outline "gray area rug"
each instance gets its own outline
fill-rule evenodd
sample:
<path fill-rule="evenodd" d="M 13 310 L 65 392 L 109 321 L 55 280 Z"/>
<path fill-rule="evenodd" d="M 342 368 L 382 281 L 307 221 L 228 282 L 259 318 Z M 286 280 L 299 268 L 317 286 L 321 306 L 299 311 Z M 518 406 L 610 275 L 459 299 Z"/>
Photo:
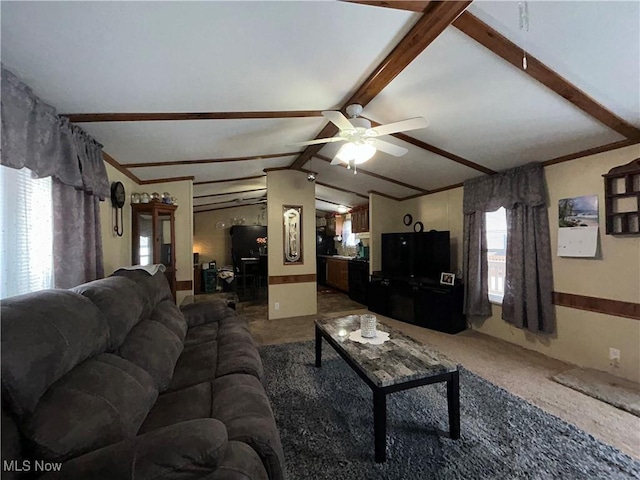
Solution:
<path fill-rule="evenodd" d="M 640 386 L 636 383 L 597 370 L 584 368 L 576 368 L 558 374 L 552 377 L 554 381 L 597 399 L 607 403 L 640 417 Z"/>
<path fill-rule="evenodd" d="M 323 366 L 319 370 L 314 367 L 314 342 L 259 347 L 266 374 L 265 384 L 273 407 L 283 444 L 289 479 L 340 480 L 403 479 L 615 479 L 640 478 L 640 463 L 612 447 L 462 368 L 460 377 L 461 413 L 461 439 L 448 439 L 448 422 L 445 384 L 437 384 L 392 394 L 387 397 L 387 463 L 374 463 L 372 395 L 370 389 L 333 350 L 323 341 Z"/>

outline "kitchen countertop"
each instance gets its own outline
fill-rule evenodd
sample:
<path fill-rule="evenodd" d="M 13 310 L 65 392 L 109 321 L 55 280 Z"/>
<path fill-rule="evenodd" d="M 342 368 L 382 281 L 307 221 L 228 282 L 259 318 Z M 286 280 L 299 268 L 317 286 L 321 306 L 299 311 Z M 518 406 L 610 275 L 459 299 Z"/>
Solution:
<path fill-rule="evenodd" d="M 353 256 L 333 255 L 318 255 L 316 256 L 321 257 L 329 259 L 343 260 L 345 261 L 356 260 L 360 262 L 366 262 L 370 261 L 367 259 L 363 259 Z"/>

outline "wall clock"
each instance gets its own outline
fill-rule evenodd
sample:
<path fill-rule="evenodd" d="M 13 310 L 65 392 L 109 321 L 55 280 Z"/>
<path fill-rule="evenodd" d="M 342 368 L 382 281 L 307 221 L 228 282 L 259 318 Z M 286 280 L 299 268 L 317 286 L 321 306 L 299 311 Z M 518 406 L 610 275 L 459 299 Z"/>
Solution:
<path fill-rule="evenodd" d="M 411 214 L 405 214 L 403 218 L 403 222 L 405 226 L 410 226 L 412 223 L 413 219 Z"/>
<path fill-rule="evenodd" d="M 423 232 L 424 228 L 424 226 L 422 222 L 419 221 L 414 224 L 414 232 L 420 233 L 418 232 Z"/>
<path fill-rule="evenodd" d="M 122 237 L 124 224 L 123 219 L 123 207 L 125 203 L 125 190 L 124 185 L 120 182 L 113 182 L 111 186 L 111 199 L 112 205 L 115 211 L 115 221 L 114 232 L 120 237 Z M 120 213 L 120 217 L 118 220 L 118 210 Z"/>

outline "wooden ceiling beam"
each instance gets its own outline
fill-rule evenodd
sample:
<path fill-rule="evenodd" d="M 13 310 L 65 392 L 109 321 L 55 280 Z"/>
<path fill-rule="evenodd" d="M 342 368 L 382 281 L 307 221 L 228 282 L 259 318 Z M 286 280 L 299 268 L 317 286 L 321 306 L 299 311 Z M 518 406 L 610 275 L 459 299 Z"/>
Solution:
<path fill-rule="evenodd" d="M 497 173 L 493 170 L 471 161 L 435 146 L 422 141 L 403 133 L 394 133 L 392 136 L 425 150 L 429 151 L 443 157 L 465 166 L 489 175 Z"/>
<path fill-rule="evenodd" d="M 378 191 L 372 190 L 371 190 L 367 193 L 374 194 L 390 199 L 397 201 L 401 201 L 404 199 L 402 198 L 401 198 L 386 194 Z M 426 195 L 422 193 L 418 196 Z"/>
<path fill-rule="evenodd" d="M 191 180 L 193 181 L 195 177 L 193 176 L 183 176 L 179 177 L 172 177 L 155 179 L 147 180 L 143 180 L 139 183 L 142 185 L 162 183 L 172 182 L 179 181 Z"/>
<path fill-rule="evenodd" d="M 138 163 L 122 164 L 123 167 L 130 168 L 157 167 L 183 165 L 208 164 L 217 163 L 260 160 L 297 155 L 300 152 L 287 152 L 281 153 L 249 156 L 207 159 L 158 162 Z"/>
<path fill-rule="evenodd" d="M 418 12 L 418 13 L 423 12 L 431 0 L 400 0 L 378 1 L 372 1 L 346 0 L 342 0 L 348 3 L 353 3 L 365 5 L 409 11 Z"/>
<path fill-rule="evenodd" d="M 197 120 L 221 120 L 244 119 L 270 119 L 289 118 L 312 117 L 322 117 L 321 110 L 302 110 L 300 111 L 263 111 L 241 112 L 210 112 L 178 113 L 77 113 L 61 114 L 66 117 L 73 123 L 137 122 L 144 121 L 174 121 Z"/>
<path fill-rule="evenodd" d="M 255 198 L 247 199 L 239 202 L 234 199 L 225 201 L 215 202 L 211 202 L 197 205 L 193 205 L 194 208 L 198 207 L 202 207 L 232 203 L 236 204 L 235 206 L 253 205 L 256 204 L 264 203 L 265 197 L 257 197 Z"/>
<path fill-rule="evenodd" d="M 453 21 L 452 25 L 520 70 L 544 85 L 601 123 L 620 134 L 629 139 L 635 139 L 640 138 L 640 129 L 615 114 L 582 91 L 527 52 L 527 70 L 522 70 L 523 49 L 512 42 L 469 12 L 463 12 L 458 18 Z M 419 11 L 425 2 L 421 1 L 353 1 L 349 2 L 382 7 L 400 9 L 410 11 Z"/>
<path fill-rule="evenodd" d="M 355 195 L 359 197 L 368 199 L 369 197 L 365 195 L 350 190 L 335 186 L 320 182 L 319 183 L 316 179 L 316 185 L 320 185 L 321 186 L 339 191 L 345 192 L 346 193 Z"/>
<path fill-rule="evenodd" d="M 105 162 L 112 166 L 117 170 L 135 182 L 140 185 L 142 181 L 135 175 L 122 165 L 120 163 L 107 153 L 103 151 L 102 153 L 103 159 Z"/>
<path fill-rule="evenodd" d="M 194 214 L 199 213 L 207 212 L 211 211 L 228 209 L 233 208 L 240 208 L 245 206 L 258 205 L 264 202 L 261 201 L 259 202 L 247 203 L 229 206 L 216 208 L 212 208 L 203 210 L 194 210 L 193 212 Z"/>
<path fill-rule="evenodd" d="M 264 188 L 250 189 L 237 191 L 222 193 L 218 193 L 202 195 L 198 195 L 193 197 L 194 199 L 199 198 L 200 198 L 229 195 L 235 195 L 237 194 L 253 192 L 266 190 L 266 187 L 262 187 Z"/>
<path fill-rule="evenodd" d="M 640 138 L 635 139 L 631 139 L 615 142 L 598 147 L 588 149 L 571 154 L 558 157 L 542 162 L 543 166 L 547 166 L 565 162 L 587 156 L 605 152 L 637 144 L 640 144 Z"/>
<path fill-rule="evenodd" d="M 377 174 L 373 172 L 363 169 L 358 165 L 358 172 L 384 181 L 398 185 L 409 189 L 416 190 L 423 193 L 428 193 L 428 190 L 393 179 L 392 178 Z M 331 163 L 332 160 L 324 155 L 317 154 L 313 156 L 325 162 Z M 346 169 L 348 167 L 343 163 L 338 164 Z"/>
<path fill-rule="evenodd" d="M 640 130 L 612 112 L 572 84 L 527 52 L 527 70 L 522 70 L 523 49 L 512 42 L 492 28 L 468 12 L 464 12 L 452 23 L 455 27 L 488 49 L 542 84 L 609 128 L 630 139 L 640 138 Z"/>
<path fill-rule="evenodd" d="M 343 204 L 316 197 L 315 196 L 315 200 L 327 203 L 338 206 L 343 206 L 349 208 L 349 209 L 353 207 L 351 205 Z"/>
<path fill-rule="evenodd" d="M 224 183 L 238 181 L 250 180 L 262 178 L 266 177 L 266 175 L 257 175 L 253 176 L 239 177 L 233 178 L 223 179 L 207 181 L 194 182 L 194 186 L 199 185 L 211 184 L 220 183 Z"/>
<path fill-rule="evenodd" d="M 405 36 L 400 41 L 388 56 L 380 63 L 366 80 L 358 87 L 353 95 L 343 106 L 343 111 L 349 104 L 358 103 L 364 107 L 376 96 L 421 53 L 467 8 L 471 1 L 448 1 L 428 2 L 422 16 Z M 292 163 L 291 168 L 298 169 L 305 165 L 308 160 L 322 148 L 324 144 L 307 146 L 300 156 Z M 328 123 L 315 138 L 333 137 L 339 129 L 332 123 Z"/>
<path fill-rule="evenodd" d="M 406 134 L 399 132 L 399 133 L 390 134 L 397 138 L 420 148 L 431 152 L 448 159 L 473 169 L 490 175 L 496 173 L 495 171 L 447 151 L 435 146 L 417 139 Z M 372 120 L 370 120 L 373 127 L 381 126 L 381 124 Z"/>

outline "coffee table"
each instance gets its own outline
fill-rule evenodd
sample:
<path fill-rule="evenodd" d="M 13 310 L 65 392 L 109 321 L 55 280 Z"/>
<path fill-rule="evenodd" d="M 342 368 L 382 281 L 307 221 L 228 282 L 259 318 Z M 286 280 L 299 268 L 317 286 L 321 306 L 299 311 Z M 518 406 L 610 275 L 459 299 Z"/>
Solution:
<path fill-rule="evenodd" d="M 316 367 L 321 367 L 322 347 L 323 337 L 347 363 L 366 382 L 373 394 L 375 462 L 386 462 L 386 395 L 392 393 L 433 383 L 446 382 L 450 436 L 453 440 L 460 437 L 459 376 L 458 366 L 439 352 L 416 341 L 402 333 L 378 321 L 378 330 L 390 333 L 390 339 L 381 345 L 363 344 L 348 339 L 348 334 L 360 328 L 359 316 L 353 315 L 336 319 L 321 318 L 315 321 L 315 339 Z"/>

